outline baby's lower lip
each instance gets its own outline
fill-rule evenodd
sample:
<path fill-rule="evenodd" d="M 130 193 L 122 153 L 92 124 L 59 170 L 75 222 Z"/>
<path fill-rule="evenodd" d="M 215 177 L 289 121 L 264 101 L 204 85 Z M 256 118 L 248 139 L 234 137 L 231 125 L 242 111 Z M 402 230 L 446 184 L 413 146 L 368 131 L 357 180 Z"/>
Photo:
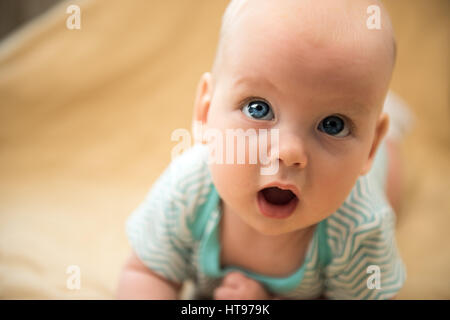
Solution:
<path fill-rule="evenodd" d="M 257 201 L 259 209 L 262 215 L 270 218 L 279 219 L 284 219 L 289 217 L 295 210 L 299 201 L 298 197 L 295 197 L 285 205 L 275 205 L 268 202 L 263 195 L 261 191 L 257 193 Z"/>

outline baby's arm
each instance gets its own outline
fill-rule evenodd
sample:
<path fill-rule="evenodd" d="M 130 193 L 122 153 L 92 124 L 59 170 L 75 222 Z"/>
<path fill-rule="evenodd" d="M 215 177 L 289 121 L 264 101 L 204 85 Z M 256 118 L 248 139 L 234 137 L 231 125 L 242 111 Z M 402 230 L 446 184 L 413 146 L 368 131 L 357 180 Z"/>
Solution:
<path fill-rule="evenodd" d="M 276 297 L 268 292 L 260 283 L 250 278 L 239 272 L 235 271 L 227 274 L 224 278 L 220 286 L 216 288 L 213 294 L 213 299 L 216 300 L 268 300 L 272 299 L 277 300 L 282 298 Z"/>
<path fill-rule="evenodd" d="M 120 277 L 117 295 L 117 299 L 164 299 L 173 300 L 177 299 L 182 285 L 171 282 L 154 273 L 146 266 L 139 259 L 133 251 L 130 257 L 129 257 L 124 266 Z"/>

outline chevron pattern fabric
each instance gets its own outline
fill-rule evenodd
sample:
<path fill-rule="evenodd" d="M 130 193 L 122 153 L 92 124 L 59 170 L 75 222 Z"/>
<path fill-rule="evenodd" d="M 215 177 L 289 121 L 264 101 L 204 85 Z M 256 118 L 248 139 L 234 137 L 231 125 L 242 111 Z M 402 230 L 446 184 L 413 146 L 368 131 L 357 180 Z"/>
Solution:
<path fill-rule="evenodd" d="M 309 299 L 318 297 L 322 294 L 331 299 L 387 299 L 395 296 L 402 286 L 406 278 L 406 271 L 396 244 L 395 233 L 396 217 L 384 194 L 384 188 L 386 181 L 387 159 L 385 142 L 382 142 L 371 171 L 358 179 L 353 189 L 339 209 L 322 222 L 325 228 L 317 229 L 309 245 L 303 267 L 304 271 L 301 279 L 291 277 L 287 279 L 268 277 L 237 268 L 248 276 L 262 282 L 271 292 L 290 299 Z M 211 202 L 211 197 L 216 193 L 206 161 L 209 153 L 204 145 L 196 144 L 173 161 L 153 185 L 146 199 L 129 217 L 126 224 L 126 232 L 132 248 L 144 264 L 160 275 L 174 282 L 182 282 L 189 279 L 195 283 L 195 294 L 192 298 L 211 298 L 215 288 L 220 285 L 221 278 L 229 269 L 216 274 L 209 273 L 211 260 L 206 259 L 211 256 L 211 237 L 220 220 L 220 211 L 218 206 Z M 370 286 L 371 271 L 374 266 L 378 269 L 379 285 L 374 288 Z M 318 252 L 326 253 L 325 263 Z M 288 285 L 281 286 L 276 283 L 281 282 Z"/>

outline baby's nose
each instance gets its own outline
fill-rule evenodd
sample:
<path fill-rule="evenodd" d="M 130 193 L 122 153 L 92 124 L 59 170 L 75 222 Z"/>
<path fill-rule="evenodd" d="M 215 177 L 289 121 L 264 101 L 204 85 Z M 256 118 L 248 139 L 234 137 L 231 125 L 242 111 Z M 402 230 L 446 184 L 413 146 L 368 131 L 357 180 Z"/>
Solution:
<path fill-rule="evenodd" d="M 304 146 L 304 144 L 299 137 L 297 137 L 294 135 L 285 135 L 280 137 L 278 155 L 278 159 L 280 163 L 284 164 L 286 166 L 291 166 L 301 168 L 305 168 L 308 162 L 307 157 Z"/>

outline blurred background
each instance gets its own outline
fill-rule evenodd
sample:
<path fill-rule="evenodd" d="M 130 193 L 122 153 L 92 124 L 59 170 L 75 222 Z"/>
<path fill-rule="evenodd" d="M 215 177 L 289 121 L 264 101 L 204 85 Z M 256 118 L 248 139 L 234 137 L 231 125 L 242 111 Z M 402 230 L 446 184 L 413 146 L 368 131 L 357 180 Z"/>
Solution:
<path fill-rule="evenodd" d="M 0 5 L 0 299 L 109 299 L 114 297 L 120 270 L 130 250 L 124 231 L 125 220 L 141 201 L 154 181 L 169 163 L 171 149 L 177 144 L 169 139 L 175 128 L 190 128 L 195 91 L 200 75 L 211 68 L 221 19 L 228 0 L 132 0 L 47 1 L 33 0 L 23 1 L 1 0 Z M 417 122 L 402 144 L 404 183 L 402 206 L 398 221 L 397 241 L 408 272 L 407 282 L 397 298 L 414 299 L 450 299 L 450 138 L 449 75 L 449 0 L 384 0 L 392 18 L 398 42 L 398 58 L 391 88 L 407 102 L 417 118 Z M 66 8 L 75 3 L 81 8 L 81 29 L 68 29 Z M 80 266 L 81 285 L 79 290 L 68 290 L 66 283 L 70 275 L 65 272 L 70 265 Z"/>

